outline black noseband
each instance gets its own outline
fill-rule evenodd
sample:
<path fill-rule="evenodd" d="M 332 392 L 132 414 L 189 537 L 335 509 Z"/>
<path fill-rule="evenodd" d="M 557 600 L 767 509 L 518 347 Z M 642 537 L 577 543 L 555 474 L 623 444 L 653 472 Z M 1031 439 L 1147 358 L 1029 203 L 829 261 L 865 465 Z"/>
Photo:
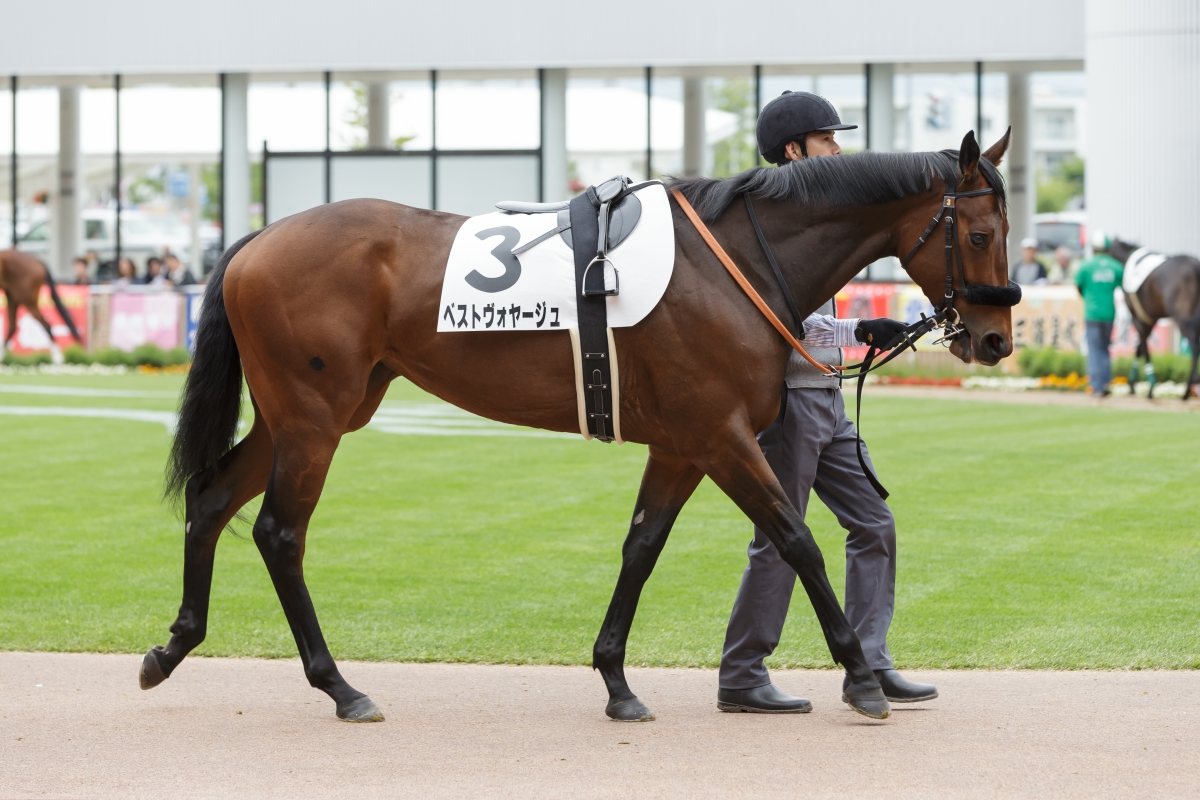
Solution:
<path fill-rule="evenodd" d="M 1012 307 L 1018 305 L 1022 297 L 1022 292 L 1020 286 L 1010 280 L 1005 288 L 986 284 L 969 284 L 965 291 L 961 291 L 956 294 L 963 297 L 968 304 L 1001 307 Z"/>

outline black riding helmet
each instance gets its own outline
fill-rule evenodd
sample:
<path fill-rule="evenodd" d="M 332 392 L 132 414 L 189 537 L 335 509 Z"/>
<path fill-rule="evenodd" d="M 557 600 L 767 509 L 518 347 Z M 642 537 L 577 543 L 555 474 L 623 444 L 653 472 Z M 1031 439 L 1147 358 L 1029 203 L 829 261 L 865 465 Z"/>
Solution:
<path fill-rule="evenodd" d="M 807 155 L 804 144 L 806 136 L 809 132 L 857 129 L 857 125 L 843 124 L 836 110 L 830 102 L 824 98 L 808 92 L 793 92 L 788 90 L 767 104 L 758 118 L 756 133 L 759 151 L 768 162 L 781 165 L 786 159 L 783 151 L 789 141 L 798 141 L 802 152 Z"/>

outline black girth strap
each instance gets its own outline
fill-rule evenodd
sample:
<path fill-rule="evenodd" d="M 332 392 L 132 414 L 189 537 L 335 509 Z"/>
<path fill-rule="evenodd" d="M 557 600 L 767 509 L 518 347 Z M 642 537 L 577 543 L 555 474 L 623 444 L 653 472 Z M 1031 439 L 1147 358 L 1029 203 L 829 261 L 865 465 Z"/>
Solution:
<path fill-rule="evenodd" d="M 575 197 L 569 204 L 576 278 L 576 293 L 582 376 L 588 432 L 600 441 L 611 442 L 615 437 L 611 372 L 611 356 L 608 345 L 606 297 L 601 294 L 583 295 L 583 275 L 596 253 L 599 231 L 597 208 L 586 193 Z M 603 270 L 602 265 L 591 277 L 598 275 L 603 290 Z"/>
<path fill-rule="evenodd" d="M 796 335 L 799 340 L 804 340 L 803 321 L 789 287 L 762 231 L 749 192 L 744 192 L 743 194 L 749 217 L 760 244 L 784 296 L 785 301 L 794 320 Z"/>

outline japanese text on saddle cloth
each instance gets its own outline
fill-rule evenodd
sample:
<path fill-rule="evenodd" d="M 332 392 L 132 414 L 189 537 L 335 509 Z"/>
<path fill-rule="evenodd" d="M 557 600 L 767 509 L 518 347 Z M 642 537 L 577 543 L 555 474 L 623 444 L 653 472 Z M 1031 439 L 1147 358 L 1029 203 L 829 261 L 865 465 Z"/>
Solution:
<path fill-rule="evenodd" d="M 455 236 L 445 272 L 437 332 L 568 331 L 574 355 L 580 430 L 585 439 L 593 439 L 589 417 L 591 399 L 585 389 L 579 326 L 580 293 L 577 289 L 577 265 L 570 234 L 552 235 L 562 228 L 559 204 L 501 204 L 507 206 L 547 209 L 538 213 L 493 213 L 467 218 Z M 634 192 L 642 210 L 634 227 L 608 254 L 609 267 L 604 272 L 605 287 L 611 290 L 619 283 L 619 293 L 585 300 L 602 301 L 606 312 L 606 351 L 611 355 L 607 379 L 612 385 L 612 429 L 607 437 L 620 443 L 618 366 L 611 328 L 632 326 L 643 320 L 662 298 L 672 275 L 675 245 L 671 212 L 664 187 L 655 182 Z"/>

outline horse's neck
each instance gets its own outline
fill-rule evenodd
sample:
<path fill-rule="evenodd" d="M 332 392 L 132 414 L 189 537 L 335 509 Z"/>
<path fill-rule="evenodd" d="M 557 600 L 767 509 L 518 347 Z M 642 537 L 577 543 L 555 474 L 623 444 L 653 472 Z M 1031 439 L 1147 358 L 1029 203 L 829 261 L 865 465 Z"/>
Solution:
<path fill-rule="evenodd" d="M 913 212 L 915 206 L 929 203 L 928 198 L 921 196 L 879 206 L 836 208 L 806 208 L 789 201 L 755 201 L 755 207 L 764 232 L 802 314 L 812 313 L 857 275 L 867 265 L 883 257 L 897 255 L 896 235 L 902 218 Z M 756 264 L 764 259 L 760 252 L 752 261 Z"/>

